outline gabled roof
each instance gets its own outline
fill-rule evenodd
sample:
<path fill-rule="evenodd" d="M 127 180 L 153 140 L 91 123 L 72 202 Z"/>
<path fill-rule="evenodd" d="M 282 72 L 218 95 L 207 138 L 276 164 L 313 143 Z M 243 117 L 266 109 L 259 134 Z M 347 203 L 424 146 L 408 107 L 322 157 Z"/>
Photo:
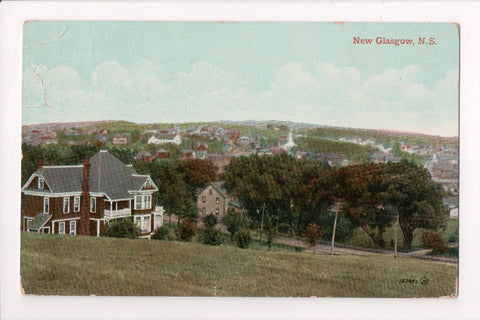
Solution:
<path fill-rule="evenodd" d="M 103 150 L 98 152 L 90 158 L 90 170 L 89 191 L 92 193 L 104 193 L 109 198 L 113 200 L 133 198 L 127 190 L 139 190 L 150 177 L 147 175 L 138 175 L 131 165 L 126 165 L 118 159 L 106 151 Z M 36 174 L 44 177 L 45 181 L 51 189 L 52 193 L 82 192 L 83 165 L 77 165 L 75 166 L 50 166 L 41 168 L 37 170 Z"/>
<path fill-rule="evenodd" d="M 40 213 L 33 219 L 29 229 L 32 231 L 39 231 L 48 221 L 52 216 L 51 214 Z"/>
<path fill-rule="evenodd" d="M 212 182 L 211 184 L 224 198 L 228 197 L 228 195 L 227 191 L 224 187 L 225 181 L 220 181 L 218 182 Z"/>

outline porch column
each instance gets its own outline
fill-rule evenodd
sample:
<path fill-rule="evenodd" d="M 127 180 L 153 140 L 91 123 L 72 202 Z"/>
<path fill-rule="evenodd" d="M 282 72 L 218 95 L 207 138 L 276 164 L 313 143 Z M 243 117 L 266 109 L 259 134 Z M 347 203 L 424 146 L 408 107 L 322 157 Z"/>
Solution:
<path fill-rule="evenodd" d="M 97 220 L 97 235 L 95 236 L 99 237 L 100 229 L 100 220 Z"/>

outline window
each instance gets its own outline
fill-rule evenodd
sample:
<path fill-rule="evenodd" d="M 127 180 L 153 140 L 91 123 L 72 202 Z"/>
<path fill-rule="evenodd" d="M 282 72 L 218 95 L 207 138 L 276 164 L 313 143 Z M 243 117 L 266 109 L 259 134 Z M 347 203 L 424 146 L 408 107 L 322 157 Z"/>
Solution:
<path fill-rule="evenodd" d="M 65 234 L 65 222 L 59 222 L 58 234 Z"/>
<path fill-rule="evenodd" d="M 117 203 L 118 202 L 115 201 L 111 202 L 112 207 L 111 205 L 113 211 L 116 211 L 117 209 Z"/>
<path fill-rule="evenodd" d="M 38 189 L 44 189 L 44 178 L 42 177 L 38 177 Z"/>
<path fill-rule="evenodd" d="M 76 196 L 75 198 L 74 196 L 74 212 L 79 212 L 80 210 L 80 197 Z"/>
<path fill-rule="evenodd" d="M 42 233 L 46 233 L 49 234 L 50 232 L 50 227 L 43 227 L 42 229 Z"/>
<path fill-rule="evenodd" d="M 212 189 L 209 189 L 209 195 L 212 195 L 213 191 Z"/>
<path fill-rule="evenodd" d="M 215 210 L 215 215 L 219 216 L 217 215 L 219 215 L 219 210 L 217 207 Z"/>
<path fill-rule="evenodd" d="M 146 215 L 148 216 L 136 216 L 135 218 L 135 222 L 140 228 L 142 233 L 150 232 L 151 225 L 150 224 L 151 222 L 150 215 Z"/>
<path fill-rule="evenodd" d="M 138 195 L 136 196 L 135 197 L 135 209 L 138 210 L 142 209 L 142 196 Z"/>
<path fill-rule="evenodd" d="M 216 204 L 219 204 L 220 203 L 220 199 L 218 196 L 216 199 Z"/>
<path fill-rule="evenodd" d="M 69 231 L 70 235 L 76 235 L 76 221 L 70 221 L 70 226 L 68 227 L 70 227 Z"/>
<path fill-rule="evenodd" d="M 32 220 L 26 220 L 26 230 L 29 231 L 30 231 L 31 226 L 32 222 Z"/>
<path fill-rule="evenodd" d="M 44 198 L 43 211 L 43 213 L 49 213 L 49 198 Z"/>
<path fill-rule="evenodd" d="M 63 213 L 69 213 L 70 201 L 70 197 L 64 197 L 63 200 Z"/>
<path fill-rule="evenodd" d="M 142 231 L 143 232 L 150 232 L 150 216 L 145 216 L 143 222 L 142 229 L 141 227 Z"/>
<path fill-rule="evenodd" d="M 151 195 L 145 195 L 144 198 L 144 203 L 145 209 L 150 209 L 151 207 Z"/>
<path fill-rule="evenodd" d="M 204 195 L 202 198 L 202 202 L 205 203 L 206 202 L 206 198 Z"/>
<path fill-rule="evenodd" d="M 96 198 L 94 197 L 90 197 L 90 212 L 96 212 Z"/>
<path fill-rule="evenodd" d="M 135 198 L 135 202 L 134 207 L 135 205 L 135 210 L 150 209 L 151 209 L 152 205 L 152 195 L 136 195 Z"/>
<path fill-rule="evenodd" d="M 206 215 L 204 214 L 206 214 L 206 209 L 204 206 L 202 209 L 202 214 Z"/>

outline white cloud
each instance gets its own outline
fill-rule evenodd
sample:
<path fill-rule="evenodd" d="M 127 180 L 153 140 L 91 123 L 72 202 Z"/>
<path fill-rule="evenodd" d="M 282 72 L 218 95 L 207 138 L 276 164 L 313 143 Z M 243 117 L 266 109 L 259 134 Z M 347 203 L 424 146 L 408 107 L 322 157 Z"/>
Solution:
<path fill-rule="evenodd" d="M 451 70 L 433 87 L 426 86 L 421 81 L 426 75 L 421 67 L 412 65 L 399 69 L 388 69 L 364 79 L 356 67 L 339 67 L 330 63 L 315 63 L 312 71 L 296 61 L 280 67 L 268 89 L 260 92 L 247 89 L 247 81 L 233 72 L 222 70 L 208 62 L 195 63 L 189 72 L 180 72 L 174 75 L 171 81 L 166 80 L 160 67 L 147 60 L 139 60 L 131 70 L 114 61 L 101 63 L 93 72 L 90 83 L 81 88 L 81 78 L 75 70 L 62 66 L 49 70 L 42 66 L 36 66 L 34 70 L 43 77 L 47 84 L 47 96 L 52 108 L 36 110 L 24 109 L 27 116 L 26 122 L 34 122 L 49 117 L 57 121 L 84 119 L 123 119 L 135 121 L 160 121 L 164 122 L 183 121 L 269 119 L 288 120 L 342 126 L 405 130 L 447 135 L 457 134 L 458 70 Z M 42 88 L 37 76 L 27 66 L 24 71 L 24 105 L 42 102 Z"/>

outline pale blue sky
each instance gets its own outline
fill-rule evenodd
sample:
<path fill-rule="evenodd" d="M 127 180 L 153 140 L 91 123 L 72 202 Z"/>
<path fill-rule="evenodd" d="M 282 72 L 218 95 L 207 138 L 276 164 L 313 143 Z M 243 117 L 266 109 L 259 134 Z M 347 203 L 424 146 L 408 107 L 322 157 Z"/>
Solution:
<path fill-rule="evenodd" d="M 453 136 L 458 134 L 458 63 L 459 45 L 457 26 L 452 24 L 331 23 L 171 22 L 60 22 L 41 21 L 26 23 L 24 27 L 23 124 L 50 122 L 117 119 L 139 122 L 171 122 L 227 120 L 286 120 L 347 127 L 401 130 Z M 402 38 L 435 37 L 436 46 L 353 45 L 354 36 L 365 38 Z"/>

